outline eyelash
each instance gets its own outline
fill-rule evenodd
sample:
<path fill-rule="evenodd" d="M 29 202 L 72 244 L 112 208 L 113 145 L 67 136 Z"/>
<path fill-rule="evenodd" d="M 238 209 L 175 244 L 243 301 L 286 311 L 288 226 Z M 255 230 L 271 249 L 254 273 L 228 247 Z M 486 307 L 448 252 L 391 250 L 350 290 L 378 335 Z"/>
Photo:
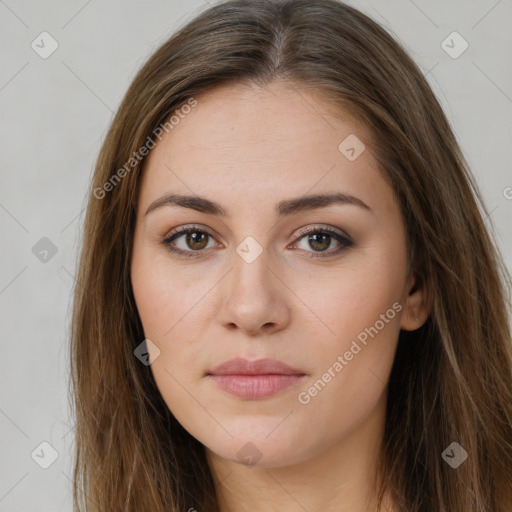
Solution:
<path fill-rule="evenodd" d="M 347 237 L 335 230 L 327 226 L 324 227 L 319 226 L 312 228 L 299 230 L 298 237 L 293 244 L 295 244 L 307 235 L 322 234 L 328 234 L 341 244 L 341 247 L 333 251 L 329 251 L 327 256 L 323 255 L 323 252 L 313 251 L 311 256 L 307 256 L 310 258 L 327 258 L 337 255 L 346 249 L 352 246 L 353 242 Z M 189 251 L 184 251 L 172 246 L 171 243 L 185 234 L 194 233 L 202 233 L 214 238 L 210 232 L 199 226 L 189 225 L 189 226 L 177 228 L 175 231 L 170 233 L 161 243 L 169 251 L 180 256 L 189 257 L 198 257 L 200 252 L 205 250 Z"/>

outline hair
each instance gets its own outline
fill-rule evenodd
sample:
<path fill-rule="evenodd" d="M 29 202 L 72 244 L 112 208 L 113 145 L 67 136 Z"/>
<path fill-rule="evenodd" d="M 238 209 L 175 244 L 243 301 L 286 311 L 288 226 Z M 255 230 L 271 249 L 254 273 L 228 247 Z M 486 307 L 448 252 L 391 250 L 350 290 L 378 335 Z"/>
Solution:
<path fill-rule="evenodd" d="M 432 309 L 425 323 L 415 331 L 401 331 L 389 382 L 385 429 L 378 465 L 382 480 L 378 486 L 379 509 L 387 493 L 402 512 L 509 512 L 512 501 L 512 348 L 509 318 L 511 279 L 490 227 L 486 226 L 487 209 L 442 108 L 418 66 L 389 32 L 360 11 L 336 0 L 231 0 L 209 7 L 177 31 L 150 56 L 131 83 L 110 126 L 101 149 L 90 186 L 73 303 L 70 352 L 72 410 L 76 420 L 73 495 L 74 510 L 158 512 L 190 510 L 219 512 L 215 489 L 203 446 L 178 423 L 161 397 L 149 367 L 134 357 L 134 350 L 145 338 L 131 289 L 130 266 L 140 178 L 145 160 L 137 156 L 141 146 L 154 144 L 158 129 L 177 109 L 219 85 L 243 83 L 264 86 L 276 81 L 316 94 L 341 115 L 348 113 L 365 126 L 372 141 L 367 145 L 399 203 L 407 234 L 408 260 L 418 279 L 433 295 Z M 442 452 L 453 442 L 458 442 L 469 456 L 456 470 L 443 460 Z"/>

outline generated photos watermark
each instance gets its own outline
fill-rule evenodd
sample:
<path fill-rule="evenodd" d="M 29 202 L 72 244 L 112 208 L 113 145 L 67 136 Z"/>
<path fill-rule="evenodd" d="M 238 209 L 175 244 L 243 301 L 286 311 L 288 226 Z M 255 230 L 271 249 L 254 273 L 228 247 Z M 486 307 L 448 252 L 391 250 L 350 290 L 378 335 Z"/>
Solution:
<path fill-rule="evenodd" d="M 156 144 L 155 140 L 150 135 L 142 146 L 136 151 L 134 151 L 132 155 L 123 166 L 116 171 L 102 186 L 94 189 L 93 194 L 96 199 L 103 199 L 106 195 L 106 193 L 112 191 L 117 184 L 134 168 L 136 167 Z M 192 97 L 187 102 L 174 112 L 166 122 L 159 125 L 152 133 L 157 139 L 162 140 L 163 132 L 168 133 L 179 124 L 180 120 L 185 118 L 198 103 L 196 99 Z"/>
<path fill-rule="evenodd" d="M 367 345 L 369 336 L 373 339 L 385 326 L 392 319 L 404 308 L 400 303 L 396 302 L 383 314 L 381 314 L 379 320 L 376 321 L 373 326 L 366 328 L 356 336 L 360 344 L 354 339 L 352 342 L 349 350 L 345 351 L 343 355 L 338 355 L 336 359 L 333 363 L 321 377 L 311 386 L 305 391 L 301 391 L 297 396 L 299 403 L 306 405 L 310 403 L 312 398 L 318 395 L 327 385 L 334 378 L 342 371 L 357 354 L 361 352 L 363 348 Z"/>

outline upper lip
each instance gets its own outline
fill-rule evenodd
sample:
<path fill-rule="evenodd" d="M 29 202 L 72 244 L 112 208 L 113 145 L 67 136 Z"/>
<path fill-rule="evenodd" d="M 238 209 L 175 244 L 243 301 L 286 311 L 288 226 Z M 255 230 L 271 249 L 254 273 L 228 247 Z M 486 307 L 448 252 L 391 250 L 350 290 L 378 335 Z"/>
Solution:
<path fill-rule="evenodd" d="M 306 375 L 301 370 L 294 368 L 281 361 L 274 359 L 266 358 L 254 360 L 250 360 L 238 357 L 227 361 L 210 370 L 208 374 L 213 375 L 267 375 L 271 374 L 280 375 Z"/>

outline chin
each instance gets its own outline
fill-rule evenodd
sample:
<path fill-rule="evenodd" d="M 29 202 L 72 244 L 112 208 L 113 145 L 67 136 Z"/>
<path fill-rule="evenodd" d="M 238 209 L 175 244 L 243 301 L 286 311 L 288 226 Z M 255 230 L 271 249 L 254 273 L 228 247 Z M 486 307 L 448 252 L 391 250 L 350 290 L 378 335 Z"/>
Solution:
<path fill-rule="evenodd" d="M 235 426 L 226 424 L 226 428 L 233 437 L 226 434 L 216 439 L 212 439 L 210 431 L 203 436 L 196 436 L 208 450 L 214 453 L 219 457 L 247 466 L 253 466 L 265 468 L 278 468 L 300 463 L 314 455 L 320 449 L 305 428 L 302 436 L 281 425 L 276 428 L 278 424 L 273 417 L 272 427 L 268 428 L 269 420 L 258 423 L 254 422 L 241 422 Z"/>

